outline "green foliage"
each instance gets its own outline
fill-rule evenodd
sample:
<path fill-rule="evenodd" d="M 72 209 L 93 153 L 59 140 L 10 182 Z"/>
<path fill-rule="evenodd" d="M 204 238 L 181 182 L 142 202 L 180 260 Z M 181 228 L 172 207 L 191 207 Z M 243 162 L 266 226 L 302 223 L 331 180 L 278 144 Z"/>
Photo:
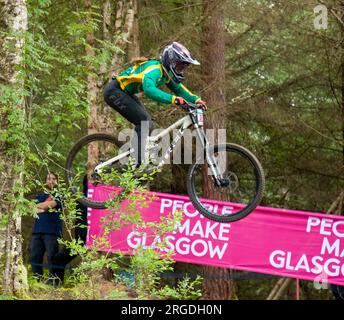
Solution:
<path fill-rule="evenodd" d="M 0 295 L 0 301 L 3 300 L 16 300 L 18 299 L 14 296 L 2 295 Z"/>
<path fill-rule="evenodd" d="M 118 289 L 114 289 L 108 294 L 107 299 L 110 300 L 128 300 L 128 297 L 126 293 Z"/>
<path fill-rule="evenodd" d="M 202 281 L 201 276 L 198 276 L 193 280 L 186 275 L 183 279 L 179 281 L 176 288 L 173 288 L 169 286 L 165 286 L 155 292 L 155 295 L 161 298 L 165 299 L 188 300 L 196 300 L 202 297 L 202 293 L 201 287 Z"/>
<path fill-rule="evenodd" d="M 135 278 L 135 288 L 138 294 L 138 298 L 142 299 L 146 297 L 151 298 L 151 296 L 160 292 L 156 289 L 159 284 L 160 280 L 160 273 L 173 270 L 172 263 L 173 265 L 173 260 L 171 260 L 169 255 L 162 257 L 160 253 L 152 248 L 142 249 L 144 248 L 139 248 L 132 257 L 131 262 L 130 269 L 133 273 Z"/>
<path fill-rule="evenodd" d="M 154 248 L 138 248 L 130 258 L 130 263 L 123 266 L 124 256 L 120 253 L 112 254 L 108 249 L 110 245 L 108 238 L 110 234 L 128 224 L 133 225 L 136 230 L 151 228 L 153 237 L 157 235 L 163 237 L 168 232 L 172 232 L 175 228 L 176 224 L 180 222 L 182 217 L 181 213 L 162 219 L 156 223 L 151 222 L 147 223 L 141 218 L 140 209 L 148 206 L 152 198 L 147 197 L 148 193 L 142 186 L 152 179 L 155 173 L 148 174 L 143 172 L 143 167 L 136 171 L 129 163 L 128 170 L 120 174 L 114 170 L 110 173 L 101 175 L 107 183 L 112 182 L 122 188 L 122 193 L 113 199 L 109 200 L 107 206 L 110 213 L 101 221 L 103 230 L 101 236 L 93 237 L 91 247 L 87 248 L 80 239 L 72 238 L 73 230 L 77 224 L 79 214 L 75 205 L 81 194 L 73 194 L 70 189 L 65 186 L 64 182 L 60 180 L 59 187 L 59 193 L 63 195 L 64 203 L 63 213 L 61 217 L 64 221 L 70 239 L 61 240 L 60 243 L 70 250 L 70 255 L 81 257 L 81 262 L 73 270 L 65 285 L 71 288 L 70 292 L 75 299 L 98 299 L 102 274 L 105 268 L 112 270 L 115 274 L 114 282 L 118 284 L 132 285 L 135 293 L 139 299 L 150 298 L 154 296 L 161 298 L 199 298 L 199 290 L 195 288 L 200 282 L 199 278 L 193 281 L 185 279 L 179 283 L 176 289 L 168 286 L 160 287 L 161 274 L 167 271 L 172 271 L 174 262 L 171 258 L 173 252 L 163 253 L 164 241 Z M 133 283 L 128 282 L 127 278 L 119 276 L 124 273 L 131 274 L 133 278 Z M 109 296 L 109 300 L 118 295 L 118 291 L 114 290 Z M 126 205 L 121 204 L 126 199 Z"/>
<path fill-rule="evenodd" d="M 329 29 L 320 31 L 313 28 L 313 9 L 317 1 L 234 0 L 221 2 L 226 19 L 226 96 L 228 108 L 222 115 L 227 123 L 228 140 L 246 146 L 258 156 L 266 172 L 267 186 L 263 204 L 267 205 L 314 211 L 325 211 L 343 188 L 342 86 L 341 67 L 342 35 L 341 26 L 333 15 L 329 15 Z M 76 139 L 86 133 L 89 104 L 87 100 L 87 75 L 97 76 L 99 68 L 108 65 L 114 53 L 125 54 L 126 49 L 115 46 L 122 34 L 115 34 L 111 41 L 104 40 L 102 34 L 102 1 L 94 1 L 91 15 L 85 10 L 83 1 L 28 0 L 29 28 L 25 34 L 14 33 L 6 35 L 25 39 L 22 61 L 18 69 L 18 85 L 0 84 L 0 118 L 7 130 L 0 130 L 1 147 L 5 146 L 6 152 L 1 148 L 0 172 L 4 172 L 8 163 L 13 163 L 12 171 L 22 178 L 1 200 L 9 202 L 17 214 L 35 216 L 34 203 L 29 200 L 41 185 L 47 169 L 62 172 L 66 155 Z M 202 1 L 160 0 L 140 2 L 139 22 L 141 54 L 148 57 L 158 57 L 163 45 L 172 40 L 180 41 L 189 47 L 196 58 L 202 58 Z M 148 181 L 154 190 L 169 192 L 185 192 L 184 185 L 187 167 L 177 166 L 178 177 L 168 169 L 152 177 L 143 176 L 139 179 L 131 179 L 133 171 L 117 177 L 113 172 L 108 178 L 127 186 L 121 197 L 107 203 L 111 213 L 103 219 L 105 237 L 94 240 L 99 248 L 106 248 L 107 234 L 121 225 L 136 224 L 138 229 L 151 228 L 161 237 L 172 228 L 181 213 L 155 223 L 144 223 L 138 209 L 149 205 L 143 185 Z M 57 297 L 91 298 L 97 296 L 99 274 L 104 267 L 120 271 L 125 258 L 121 255 L 100 256 L 97 250 L 88 250 L 77 240 L 72 239 L 73 230 L 79 222 L 80 213 L 76 209 L 77 194 L 72 194 L 61 181 L 60 188 L 66 199 L 63 215 L 69 239 L 62 242 L 71 249 L 71 253 L 82 257 L 80 264 Z M 181 299 L 185 297 L 198 298 L 197 283 L 188 296 L 181 281 L 177 288 L 159 287 L 159 270 L 170 269 L 169 259 L 164 265 L 159 258 L 161 251 L 139 250 L 134 260 L 124 270 L 138 275 L 141 261 L 146 261 L 154 272 L 146 280 L 139 276 L 134 283 L 135 290 L 143 297 L 152 296 Z M 143 97 L 142 101 L 161 127 L 165 127 L 180 115 Z M 266 296 L 271 287 L 271 281 L 251 282 L 238 286 L 238 298 Z M 188 70 L 188 79 L 185 84 L 192 91 L 202 94 L 209 84 L 202 82 L 202 67 L 209 61 L 201 61 L 202 65 Z M 95 33 L 94 58 L 85 54 L 86 36 L 91 30 Z M 38 284 L 31 284 L 35 295 L 53 294 L 47 285 L 44 289 Z M 5 229 L 12 215 L 0 215 L 0 228 Z M 115 127 L 124 127 L 128 123 L 121 117 L 115 117 Z M 319 294 L 304 286 L 304 298 Z M 129 200 L 127 207 L 119 209 L 119 205 L 126 196 Z M 4 46 L 10 50 L 15 50 L 14 41 L 8 41 Z M 114 298 L 122 296 L 115 288 L 108 297 Z M 336 8 L 337 2 L 330 0 L 327 5 Z M 100 87 L 108 79 L 98 79 Z M 24 157 L 24 161 L 8 161 Z"/>

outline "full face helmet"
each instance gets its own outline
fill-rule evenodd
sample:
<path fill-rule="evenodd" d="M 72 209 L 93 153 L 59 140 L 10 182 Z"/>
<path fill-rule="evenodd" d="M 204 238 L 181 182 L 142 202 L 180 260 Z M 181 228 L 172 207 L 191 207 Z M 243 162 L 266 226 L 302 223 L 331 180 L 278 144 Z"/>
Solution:
<path fill-rule="evenodd" d="M 191 54 L 188 49 L 178 42 L 174 42 L 169 45 L 165 47 L 160 57 L 163 68 L 165 72 L 174 82 L 179 83 L 185 80 L 184 72 L 190 64 L 195 65 L 201 65 Z"/>

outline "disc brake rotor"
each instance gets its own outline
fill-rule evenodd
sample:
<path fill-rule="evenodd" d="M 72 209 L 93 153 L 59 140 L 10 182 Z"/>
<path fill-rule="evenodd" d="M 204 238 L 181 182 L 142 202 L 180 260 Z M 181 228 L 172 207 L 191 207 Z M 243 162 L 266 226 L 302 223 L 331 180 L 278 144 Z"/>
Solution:
<path fill-rule="evenodd" d="M 220 180 L 222 180 L 224 185 L 218 188 L 223 192 L 228 191 L 230 192 L 228 193 L 233 193 L 238 189 L 239 185 L 239 180 L 237 175 L 233 172 L 229 172 Z"/>
<path fill-rule="evenodd" d="M 226 179 L 228 184 L 226 187 L 221 187 L 226 189 L 228 188 L 230 193 L 233 193 L 238 189 L 239 185 L 239 180 L 237 176 L 234 172 L 229 172 L 225 175 L 224 179 Z"/>

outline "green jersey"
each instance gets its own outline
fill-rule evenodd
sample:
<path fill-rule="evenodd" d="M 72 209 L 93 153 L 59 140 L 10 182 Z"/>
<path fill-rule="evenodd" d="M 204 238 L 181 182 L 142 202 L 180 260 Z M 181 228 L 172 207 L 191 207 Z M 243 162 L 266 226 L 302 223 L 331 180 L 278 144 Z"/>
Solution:
<path fill-rule="evenodd" d="M 174 103 L 176 97 L 178 96 L 184 98 L 187 102 L 195 103 L 200 97 L 192 93 L 181 83 L 177 84 L 166 75 L 165 76 L 160 61 L 156 60 L 149 60 L 130 67 L 119 74 L 116 78 L 119 83 L 122 90 L 130 94 L 135 94 L 139 92 L 143 92 L 148 97 L 158 102 L 165 103 Z M 175 95 L 166 92 L 159 89 L 164 83 Z"/>

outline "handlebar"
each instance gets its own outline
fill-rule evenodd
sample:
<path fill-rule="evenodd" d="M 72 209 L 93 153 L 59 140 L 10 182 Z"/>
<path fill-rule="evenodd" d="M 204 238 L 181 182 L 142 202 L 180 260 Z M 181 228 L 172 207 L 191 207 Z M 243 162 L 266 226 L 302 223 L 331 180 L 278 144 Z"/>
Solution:
<path fill-rule="evenodd" d="M 180 105 L 179 106 L 184 110 L 188 112 L 190 112 L 190 109 L 202 109 L 204 111 L 207 109 L 201 104 L 194 104 L 186 101 L 184 104 Z"/>

